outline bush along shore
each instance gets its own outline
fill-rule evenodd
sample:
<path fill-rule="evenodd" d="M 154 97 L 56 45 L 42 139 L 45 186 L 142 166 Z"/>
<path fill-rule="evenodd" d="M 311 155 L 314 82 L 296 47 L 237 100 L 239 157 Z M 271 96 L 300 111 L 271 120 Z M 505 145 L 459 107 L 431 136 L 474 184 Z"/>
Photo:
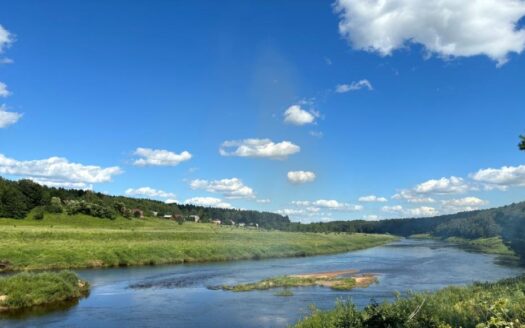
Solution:
<path fill-rule="evenodd" d="M 373 303 L 362 310 L 358 310 L 351 302 L 338 302 L 335 309 L 330 311 L 319 311 L 314 308 L 311 315 L 295 325 L 296 328 L 325 328 L 348 327 L 362 328 L 383 327 L 401 327 L 414 328 L 425 327 L 448 328 L 456 327 L 471 328 L 493 328 L 504 327 L 521 328 L 525 327 L 525 276 L 508 279 L 493 283 L 478 283 L 465 287 L 449 287 L 433 293 L 414 293 L 404 297 L 399 297 L 395 302 L 380 304 Z"/>
<path fill-rule="evenodd" d="M 89 292 L 89 284 L 78 277 L 74 272 L 68 271 L 63 271 L 59 272 L 29 273 L 21 273 L 10 276 L 0 278 L 0 313 L 10 313 L 24 310 L 28 310 L 34 307 L 53 305 L 64 302 L 76 301 L 81 298 L 87 296 Z"/>

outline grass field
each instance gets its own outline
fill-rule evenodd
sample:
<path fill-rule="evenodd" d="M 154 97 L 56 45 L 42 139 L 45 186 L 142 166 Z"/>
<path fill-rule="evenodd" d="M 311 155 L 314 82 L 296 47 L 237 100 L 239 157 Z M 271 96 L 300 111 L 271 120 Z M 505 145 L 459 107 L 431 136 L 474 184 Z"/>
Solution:
<path fill-rule="evenodd" d="M 187 223 L 180 225 L 175 222 L 161 219 L 136 219 L 130 220 L 119 217 L 115 220 L 100 219 L 81 215 L 72 216 L 47 214 L 43 220 L 30 220 L 0 219 L 0 271 L 79 268 L 145 265 L 192 262 L 218 261 L 280 257 L 304 256 L 342 252 L 373 247 L 393 241 L 395 237 L 384 235 L 291 233 L 275 231 L 263 231 L 207 224 Z"/>
<path fill-rule="evenodd" d="M 0 278 L 0 312 L 6 312 L 30 308 L 30 307 L 47 305 L 66 301 L 75 300 L 88 294 L 89 288 L 88 283 L 81 281 L 75 273 L 68 271 L 61 272 L 47 273 L 20 273 L 12 276 Z"/>

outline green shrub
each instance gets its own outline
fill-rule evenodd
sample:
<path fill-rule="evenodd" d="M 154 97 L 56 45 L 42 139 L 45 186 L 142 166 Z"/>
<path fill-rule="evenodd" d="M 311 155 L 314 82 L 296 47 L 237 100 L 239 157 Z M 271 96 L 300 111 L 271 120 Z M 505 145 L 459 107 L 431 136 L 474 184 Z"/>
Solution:
<path fill-rule="evenodd" d="M 44 218 L 44 209 L 41 207 L 37 207 L 33 212 L 32 218 L 35 220 L 43 220 Z"/>

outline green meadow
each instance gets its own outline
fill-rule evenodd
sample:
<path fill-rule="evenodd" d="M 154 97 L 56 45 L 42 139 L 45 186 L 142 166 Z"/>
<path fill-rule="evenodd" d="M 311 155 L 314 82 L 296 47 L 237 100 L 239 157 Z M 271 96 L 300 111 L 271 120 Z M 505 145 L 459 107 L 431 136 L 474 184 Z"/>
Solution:
<path fill-rule="evenodd" d="M 118 216 L 115 220 L 108 220 L 82 215 L 46 214 L 43 220 L 26 219 L 22 220 L 8 219 L 0 219 L 0 271 L 88 268 L 145 265 L 196 262 L 304 256 L 343 252 L 378 246 L 396 240 L 394 236 L 373 234 L 299 233 L 260 230 L 200 223 L 189 223 L 179 224 L 173 221 L 152 218 L 140 219 L 126 219 Z"/>

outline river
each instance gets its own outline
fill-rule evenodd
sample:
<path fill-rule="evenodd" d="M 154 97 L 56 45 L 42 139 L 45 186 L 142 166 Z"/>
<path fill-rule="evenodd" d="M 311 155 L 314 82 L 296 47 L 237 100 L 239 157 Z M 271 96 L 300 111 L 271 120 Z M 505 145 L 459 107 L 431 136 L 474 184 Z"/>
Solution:
<path fill-rule="evenodd" d="M 372 298 L 379 302 L 392 299 L 396 292 L 434 290 L 450 285 L 462 285 L 477 281 L 493 281 L 525 273 L 522 268 L 504 266 L 497 263 L 495 256 L 468 252 L 442 242 L 404 239 L 388 245 L 347 253 L 312 257 L 183 265 L 86 270 L 78 270 L 79 275 L 90 282 L 92 286 L 90 296 L 75 305 L 43 314 L 34 314 L 0 320 L 0 327 L 231 327 L 284 327 L 297 321 L 309 313 L 309 307 L 313 304 L 322 309 L 332 308 L 337 299 L 350 299 L 361 307 L 369 303 Z M 275 296 L 275 290 L 238 293 L 208 289 L 209 286 L 255 281 L 272 276 L 302 273 L 357 269 L 364 273 L 376 273 L 380 282 L 367 288 L 348 291 L 336 291 L 321 287 L 292 288 L 294 295 L 289 297 Z"/>

